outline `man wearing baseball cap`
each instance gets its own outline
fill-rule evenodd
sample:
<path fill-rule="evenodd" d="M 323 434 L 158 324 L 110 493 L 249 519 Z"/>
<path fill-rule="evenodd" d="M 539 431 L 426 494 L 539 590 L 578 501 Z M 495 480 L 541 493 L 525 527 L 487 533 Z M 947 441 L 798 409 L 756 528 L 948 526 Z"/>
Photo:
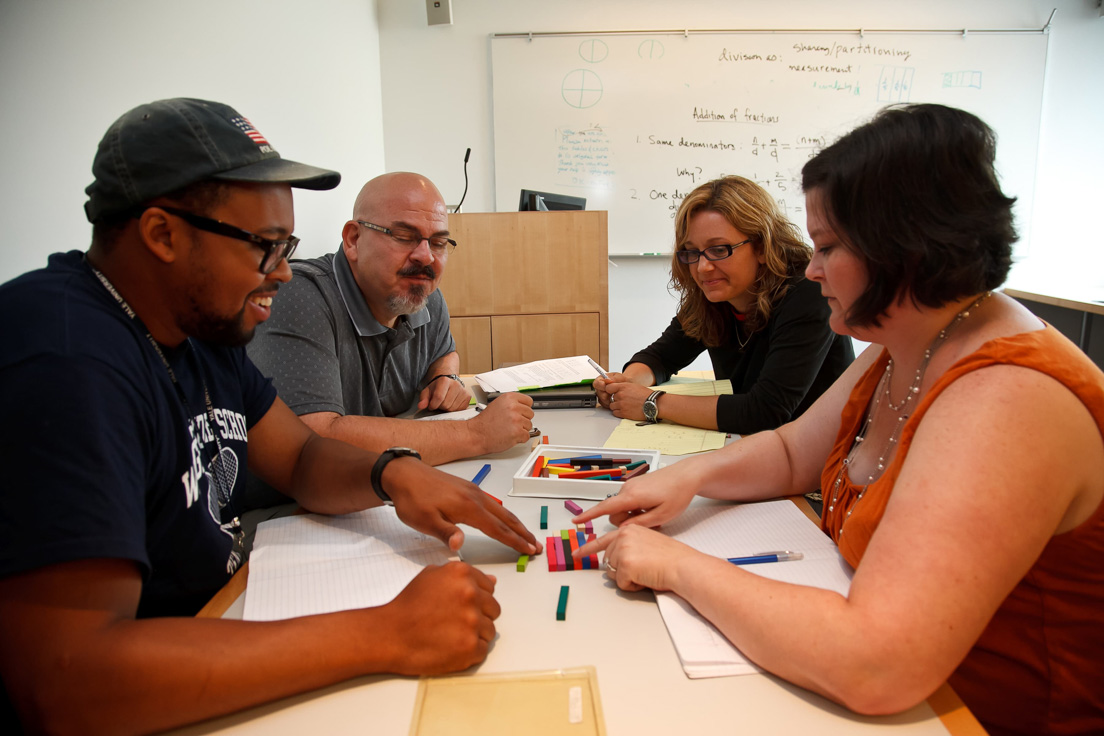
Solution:
<path fill-rule="evenodd" d="M 377 455 L 316 435 L 291 412 L 243 351 L 291 273 L 287 260 L 295 248 L 292 187 L 323 190 L 337 186 L 339 173 L 283 159 L 252 123 L 227 105 L 195 99 L 170 99 L 136 107 L 113 124 L 97 149 L 85 211 L 94 228 L 90 249 L 52 255 L 47 266 L 0 285 L 0 346 L 0 403 L 7 412 L 0 433 L 5 478 L 0 496 L 0 725 L 31 730 L 93 732 L 162 730 L 368 673 L 432 674 L 467 668 L 485 657 L 499 611 L 492 579 L 462 562 L 426 569 L 386 606 L 269 623 L 190 618 L 241 566 L 239 502 L 247 468 L 312 512 L 346 513 L 390 502 L 403 522 L 458 549 L 464 539 L 457 523 L 471 524 L 524 554 L 540 548 L 518 520 L 467 482 L 429 467 L 401 447 Z"/>

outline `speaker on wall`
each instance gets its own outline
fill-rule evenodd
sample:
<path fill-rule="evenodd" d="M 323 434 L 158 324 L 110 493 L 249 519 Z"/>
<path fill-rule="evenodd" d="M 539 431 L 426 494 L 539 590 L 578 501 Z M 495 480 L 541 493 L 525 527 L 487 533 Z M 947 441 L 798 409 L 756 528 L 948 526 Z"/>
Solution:
<path fill-rule="evenodd" d="M 428 25 L 452 24 L 451 0 L 426 0 L 427 15 Z"/>

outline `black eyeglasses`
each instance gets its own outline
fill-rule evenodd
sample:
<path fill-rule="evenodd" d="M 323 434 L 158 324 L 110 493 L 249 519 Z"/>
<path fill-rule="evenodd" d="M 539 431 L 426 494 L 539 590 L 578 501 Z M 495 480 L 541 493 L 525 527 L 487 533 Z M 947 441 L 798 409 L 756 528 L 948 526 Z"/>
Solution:
<path fill-rule="evenodd" d="M 447 237 L 439 235 L 424 237 L 414 231 L 407 229 L 390 229 L 362 220 L 356 220 L 357 223 L 371 229 L 389 236 L 393 240 L 403 246 L 413 250 L 417 248 L 423 240 L 427 241 L 431 251 L 435 257 L 445 257 L 457 246 L 457 242 Z"/>
<path fill-rule="evenodd" d="M 735 249 L 752 241 L 750 238 L 735 244 L 720 244 L 707 247 L 703 250 L 689 249 L 681 250 L 676 252 L 676 256 L 679 261 L 684 264 L 690 264 L 698 262 L 699 258 L 704 255 L 707 260 L 712 261 L 718 261 L 730 257 Z"/>
<path fill-rule="evenodd" d="M 163 210 L 184 220 L 194 227 L 215 234 L 246 241 L 260 247 L 264 252 L 259 269 L 262 274 L 268 274 L 275 270 L 283 258 L 290 258 L 300 241 L 299 237 L 291 236 L 284 240 L 269 239 L 221 221 L 192 213 L 175 207 L 158 206 Z"/>

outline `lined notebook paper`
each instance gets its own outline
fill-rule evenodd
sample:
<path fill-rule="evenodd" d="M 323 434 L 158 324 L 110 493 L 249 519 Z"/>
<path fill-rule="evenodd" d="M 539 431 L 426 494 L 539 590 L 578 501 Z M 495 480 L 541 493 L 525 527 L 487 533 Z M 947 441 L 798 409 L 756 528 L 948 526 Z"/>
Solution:
<path fill-rule="evenodd" d="M 691 454 L 720 448 L 725 445 L 726 433 L 663 422 L 641 426 L 638 421 L 623 418 L 604 443 L 605 448 L 631 448 L 656 450 L 662 454 L 671 456 Z"/>
<path fill-rule="evenodd" d="M 606 441 L 605 447 L 626 447 L 655 450 L 665 455 L 684 455 L 718 449 L 725 445 L 726 433 L 664 422 L 639 426 L 639 421 L 623 419 Z M 675 376 L 669 381 L 657 387 L 669 393 L 693 396 L 715 396 L 733 393 L 731 381 L 727 379 L 716 381 Z"/>
<path fill-rule="evenodd" d="M 652 389 L 658 388 L 672 394 L 695 396 L 716 396 L 733 394 L 731 379 L 715 380 L 695 380 L 680 379 L 676 376 L 669 381 Z"/>
<path fill-rule="evenodd" d="M 727 558 L 780 550 L 801 551 L 805 557 L 801 560 L 743 566 L 745 570 L 775 580 L 832 590 L 844 595 L 848 593 L 852 571 L 840 555 L 834 542 L 828 537 L 789 500 L 733 506 L 704 506 L 690 508 L 680 517 L 662 528 L 665 533 L 709 555 Z M 684 600 L 675 594 L 656 592 L 657 603 L 686 674 L 690 679 L 755 673 L 763 671 L 747 660 L 736 647 Z"/>
<path fill-rule="evenodd" d="M 243 619 L 264 621 L 382 605 L 392 600 L 427 564 L 445 564 L 452 553 L 442 541 L 411 529 L 400 521 L 392 507 L 380 507 L 342 516 L 300 515 L 266 521 L 259 525 L 250 559 Z"/>

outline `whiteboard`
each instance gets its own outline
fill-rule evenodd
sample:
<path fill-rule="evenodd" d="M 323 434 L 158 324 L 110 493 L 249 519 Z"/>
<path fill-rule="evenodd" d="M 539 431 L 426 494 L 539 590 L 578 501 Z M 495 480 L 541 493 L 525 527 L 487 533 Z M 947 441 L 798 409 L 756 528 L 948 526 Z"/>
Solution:
<path fill-rule="evenodd" d="M 1021 239 L 1016 256 L 1025 257 L 1030 227 L 1048 35 L 1041 33 L 970 34 L 828 33 L 717 33 L 492 37 L 496 208 L 500 211 L 516 211 L 521 188 L 587 197 L 587 209 L 608 209 L 610 254 L 669 254 L 673 246 L 673 217 L 681 201 L 696 185 L 724 175 L 739 174 L 759 183 L 774 195 L 789 218 L 804 229 L 805 217 L 799 170 L 810 157 L 889 103 L 936 102 L 972 111 L 998 132 L 998 170 L 1005 193 L 1018 197 L 1016 216 Z"/>

